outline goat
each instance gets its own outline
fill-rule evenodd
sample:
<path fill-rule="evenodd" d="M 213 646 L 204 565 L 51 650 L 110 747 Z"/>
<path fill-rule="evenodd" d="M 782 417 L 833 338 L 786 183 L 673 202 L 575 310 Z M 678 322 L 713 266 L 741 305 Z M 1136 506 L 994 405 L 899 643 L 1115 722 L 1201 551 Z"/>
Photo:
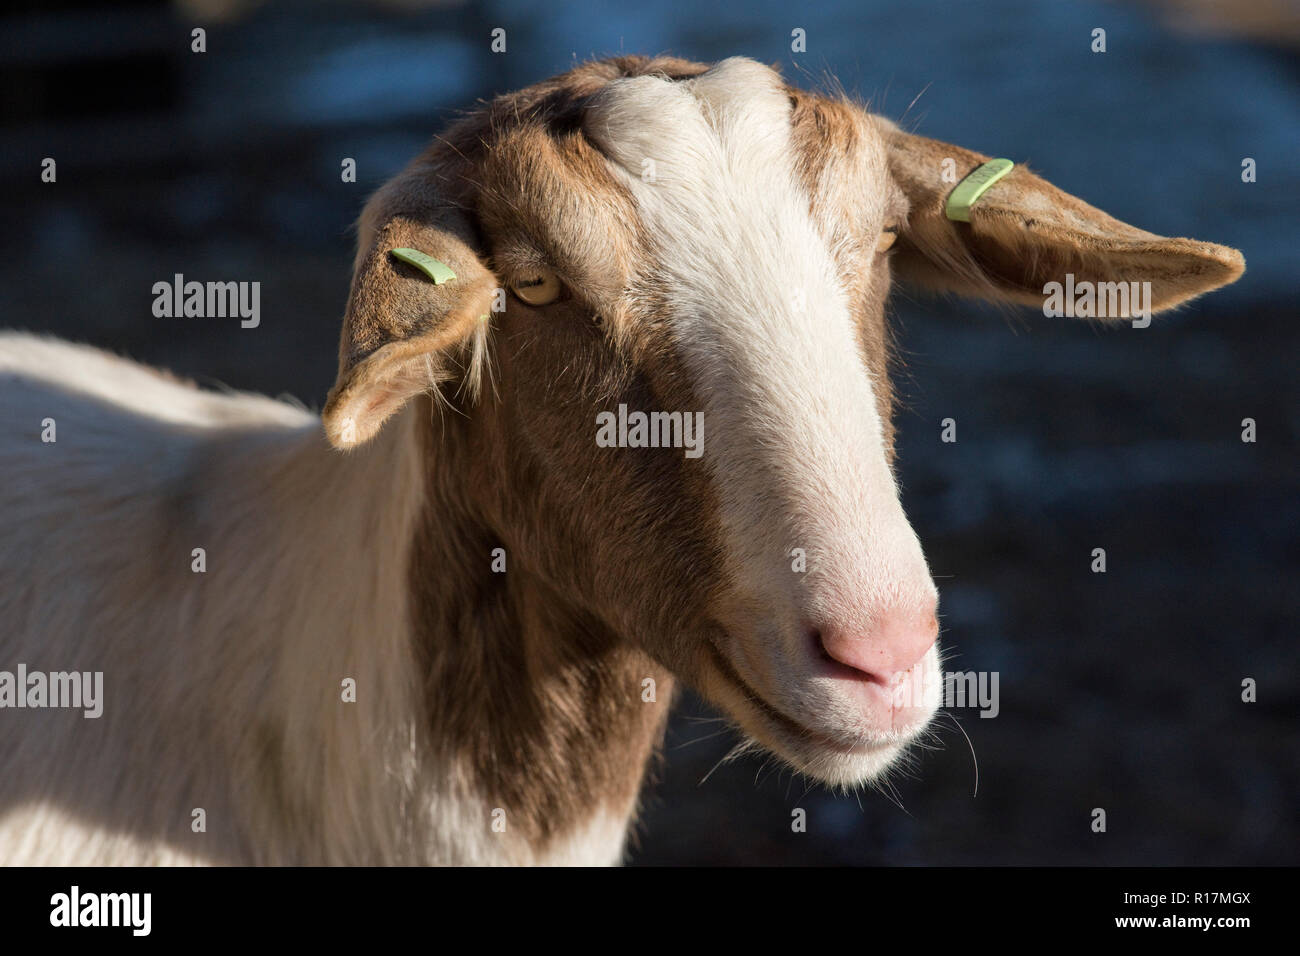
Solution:
<path fill-rule="evenodd" d="M 336 381 L 321 415 L 250 394 L 214 394 L 92 348 L 12 332 L 1 337 L 4 556 L 0 556 L 0 666 L 103 672 L 102 716 L 38 705 L 27 687 L 0 685 L 0 859 L 10 863 L 447 864 L 618 863 L 644 780 L 679 679 L 715 703 L 753 743 L 828 786 L 857 787 L 879 776 L 926 726 L 936 703 L 898 696 L 937 675 L 937 590 L 895 489 L 885 303 L 893 275 L 926 288 L 1042 307 L 1048 281 L 1148 281 L 1156 311 L 1236 279 L 1245 267 L 1236 250 L 1128 227 L 1017 166 L 956 223 L 943 213 L 954 169 L 964 177 L 987 157 L 906 132 L 850 102 L 789 87 L 772 69 L 739 57 L 714 64 L 629 56 L 591 63 L 490 103 L 460 121 L 371 198 L 362 215 Z M 623 409 L 700 415 L 702 455 L 643 441 L 596 442 L 602 417 Z M 455 275 L 434 280 L 393 249 L 416 249 Z"/>

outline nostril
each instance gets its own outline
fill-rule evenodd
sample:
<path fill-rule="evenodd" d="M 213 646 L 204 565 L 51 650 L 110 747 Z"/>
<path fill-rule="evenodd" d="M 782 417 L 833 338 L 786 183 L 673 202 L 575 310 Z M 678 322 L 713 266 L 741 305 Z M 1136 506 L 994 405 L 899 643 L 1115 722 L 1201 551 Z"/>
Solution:
<path fill-rule="evenodd" d="M 847 630 L 831 627 L 811 627 L 807 629 L 815 654 L 830 665 L 839 676 L 867 680 L 888 686 L 919 663 L 937 640 L 938 626 L 936 616 L 931 613 L 924 615 L 889 615 L 868 628 Z"/>
<path fill-rule="evenodd" d="M 827 649 L 823 641 L 821 630 L 815 627 L 806 627 L 805 631 L 810 650 L 814 656 L 828 662 L 837 663 Z"/>
<path fill-rule="evenodd" d="M 808 629 L 813 652 L 824 662 L 832 667 L 837 676 L 885 684 L 888 676 L 871 672 L 833 652 L 824 638 L 821 630 L 814 627 Z"/>
<path fill-rule="evenodd" d="M 808 636 L 808 642 L 813 653 L 817 656 L 826 661 L 835 662 L 835 658 L 830 653 L 824 643 L 820 629 L 813 627 L 805 629 Z"/>

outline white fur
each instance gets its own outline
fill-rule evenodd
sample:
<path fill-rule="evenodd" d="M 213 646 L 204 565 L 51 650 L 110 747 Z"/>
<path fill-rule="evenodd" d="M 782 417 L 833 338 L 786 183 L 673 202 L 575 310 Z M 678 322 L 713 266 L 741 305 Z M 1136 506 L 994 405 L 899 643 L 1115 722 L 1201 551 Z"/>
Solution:
<path fill-rule="evenodd" d="M 95 349 L 5 332 L 0 335 L 0 442 L 6 451 L 0 513 L 8 517 L 0 560 L 0 666 L 104 672 L 104 714 L 96 721 L 66 710 L 0 710 L 0 862 L 11 864 L 182 863 L 459 863 L 618 862 L 627 821 L 595 820 L 541 858 L 511 832 L 493 833 L 489 805 L 465 783 L 468 774 L 440 752 L 420 718 L 406 608 L 405 547 L 422 492 L 410 412 L 402 413 L 364 454 L 342 455 L 326 445 L 317 416 L 256 395 L 205 393 Z M 206 549 L 207 573 L 191 571 L 191 550 Z M 341 701 L 341 681 L 356 679 L 357 703 Z M 56 420 L 57 442 L 39 440 L 45 418 Z M 191 831 L 193 809 L 206 811 L 206 833 Z"/>
<path fill-rule="evenodd" d="M 720 501 L 732 577 L 748 595 L 760 640 L 732 642 L 734 663 L 753 686 L 769 688 L 779 709 L 795 716 L 809 709 L 806 682 L 784 679 L 802 652 L 797 645 L 802 622 L 836 620 L 869 635 L 884 610 L 933 608 L 936 593 L 916 536 L 903 513 L 886 457 L 882 427 L 842 283 L 792 167 L 790 103 L 776 73 L 750 60 L 732 58 L 689 82 L 646 77 L 615 81 L 599 96 L 585 127 L 624 171 L 641 213 L 659 246 L 653 280 L 668 291 L 675 337 L 704 407 L 705 454 Z M 878 166 L 861 169 L 864 222 L 881 215 L 886 189 L 882 149 Z M 854 707 L 830 693 L 816 703 L 850 722 Z M 791 551 L 797 547 L 811 555 L 808 577 L 791 573 Z M 654 160 L 654 180 L 641 177 L 645 158 Z"/>

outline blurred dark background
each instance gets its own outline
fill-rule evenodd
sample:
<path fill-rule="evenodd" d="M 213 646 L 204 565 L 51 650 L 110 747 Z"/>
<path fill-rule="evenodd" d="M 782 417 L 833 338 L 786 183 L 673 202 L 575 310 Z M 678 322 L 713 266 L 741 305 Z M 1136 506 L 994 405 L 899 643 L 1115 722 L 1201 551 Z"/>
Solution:
<path fill-rule="evenodd" d="M 736 741 L 707 707 L 689 695 L 679 706 L 632 856 L 634 863 L 1169 864 L 1300 864 L 1300 675 L 1296 652 L 1298 545 L 1297 225 L 1300 203 L 1300 12 L 1291 0 L 905 2 L 561 4 L 206 0 L 106 4 L 10 1 L 0 16 L 0 165 L 7 213 L 0 239 L 3 324 L 89 341 L 208 383 L 292 395 L 318 408 L 334 376 L 338 325 L 347 293 L 355 219 L 368 193 L 412 157 L 458 111 L 601 54 L 670 52 L 707 61 L 738 53 L 781 65 L 787 76 L 812 87 L 829 77 L 915 131 L 1016 160 L 1120 218 L 1160 234 L 1210 240 L 1242 248 L 1249 268 L 1242 281 L 1140 331 L 896 295 L 894 316 L 903 353 L 899 456 L 905 502 L 941 585 L 946 669 L 999 672 L 1001 714 L 991 721 L 968 709 L 939 724 L 940 742 L 884 791 L 837 797 L 754 757 L 712 769 Z M 151 285 L 178 272 L 200 279 L 261 280 L 262 326 L 244 331 L 235 320 L 153 318 Z M 940 419 L 957 419 L 958 443 L 939 442 Z M 42 158 L 57 159 L 57 184 L 40 182 Z M 193 27 L 207 29 L 207 53 L 190 53 Z M 1108 573 L 1089 571 L 1094 547 L 1107 549 Z M 1244 677 L 1258 681 L 1258 703 L 1240 702 Z M 1092 808 L 1107 809 L 1107 833 L 1090 831 Z M 358 183 L 340 182 L 344 157 L 357 160 Z M 807 833 L 791 832 L 792 808 L 807 810 Z M 1257 420 L 1258 442 L 1240 441 L 1244 417 Z M 507 52 L 492 53 L 490 32 L 507 30 Z M 1242 182 L 1243 158 L 1257 161 L 1257 182 Z M 806 30 L 807 52 L 791 52 L 793 29 Z M 1091 52 L 1095 27 L 1106 29 L 1107 52 Z"/>

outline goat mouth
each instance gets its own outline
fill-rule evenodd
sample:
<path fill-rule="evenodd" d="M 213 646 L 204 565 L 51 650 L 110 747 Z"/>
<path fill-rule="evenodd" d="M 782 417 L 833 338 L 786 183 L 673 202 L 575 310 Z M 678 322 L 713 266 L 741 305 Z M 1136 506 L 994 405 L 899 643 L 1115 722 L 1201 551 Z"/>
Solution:
<path fill-rule="evenodd" d="M 847 756 L 862 756 L 884 752 L 898 745 L 899 741 L 887 741 L 872 743 L 850 743 L 809 727 L 789 716 L 774 706 L 742 676 L 729 659 L 711 640 L 708 644 L 711 662 L 718 673 L 763 720 L 779 729 L 783 736 L 801 744 L 811 743 L 823 750 L 828 750 Z"/>

